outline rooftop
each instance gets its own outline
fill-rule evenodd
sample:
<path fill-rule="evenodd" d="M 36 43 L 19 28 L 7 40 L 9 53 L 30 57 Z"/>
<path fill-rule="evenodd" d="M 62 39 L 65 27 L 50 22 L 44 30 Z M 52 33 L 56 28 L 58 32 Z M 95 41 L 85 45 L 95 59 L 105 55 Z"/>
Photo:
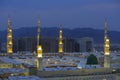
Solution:
<path fill-rule="evenodd" d="M 45 80 L 45 79 L 37 77 L 38 76 L 11 76 L 7 79 L 10 80 Z"/>
<path fill-rule="evenodd" d="M 24 70 L 19 68 L 0 68 L 0 74 L 4 74 L 11 73 L 19 73 L 28 72 L 28 70 Z"/>

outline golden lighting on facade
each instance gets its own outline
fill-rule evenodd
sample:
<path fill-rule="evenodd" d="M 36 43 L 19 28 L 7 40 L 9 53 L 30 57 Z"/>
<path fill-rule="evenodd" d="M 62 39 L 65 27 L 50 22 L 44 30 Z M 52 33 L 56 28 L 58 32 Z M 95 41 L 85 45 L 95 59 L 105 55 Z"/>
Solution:
<path fill-rule="evenodd" d="M 9 42 L 10 46 L 12 43 L 13 42 Z"/>
<path fill-rule="evenodd" d="M 12 32 L 11 28 L 9 31 L 10 32 Z"/>
<path fill-rule="evenodd" d="M 104 37 L 104 67 L 106 68 L 110 68 L 110 41 L 108 37 L 107 30 L 107 23 L 105 19 L 105 23 L 104 34 L 105 32 Z"/>
<path fill-rule="evenodd" d="M 58 64 L 57 60 L 56 62 L 55 60 L 54 64 Z"/>
<path fill-rule="evenodd" d="M 39 45 L 37 48 L 37 53 L 38 53 L 37 57 L 42 57 L 42 46 Z"/>
<path fill-rule="evenodd" d="M 105 18 L 104 32 L 105 33 L 104 38 L 104 55 L 109 55 L 110 53 L 110 49 L 109 51 L 110 47 L 110 41 L 108 37 L 108 36 L 107 32 L 108 34 L 107 27 L 107 23 Z"/>
<path fill-rule="evenodd" d="M 104 47 L 104 55 L 109 55 L 110 53 L 110 49 L 109 51 L 110 47 L 110 43 L 108 38 L 109 37 L 105 38 Z M 106 34 L 105 36 L 107 36 Z"/>
<path fill-rule="evenodd" d="M 62 39 L 63 41 L 62 34 L 62 29 L 60 25 L 59 37 L 59 53 L 63 53 L 63 44 Z"/>
<path fill-rule="evenodd" d="M 12 49 L 10 49 L 8 50 L 9 54 L 12 54 Z"/>
<path fill-rule="evenodd" d="M 105 50 L 105 55 L 109 55 L 110 54 L 110 50 L 108 49 L 110 49 L 109 40 L 107 40 L 106 39 L 105 44 L 104 48 L 105 46 L 104 52 Z"/>
<path fill-rule="evenodd" d="M 40 19 L 39 17 L 38 24 L 38 28 L 37 32 L 38 30 L 37 39 L 37 57 L 42 57 L 42 48 L 40 40 Z"/>
<path fill-rule="evenodd" d="M 10 38 L 13 36 L 9 35 L 7 36 Z"/>
<path fill-rule="evenodd" d="M 8 27 L 7 40 L 7 53 L 11 55 L 13 53 L 12 46 L 13 46 L 12 43 L 12 30 L 10 22 L 10 18 L 8 18 Z"/>
<path fill-rule="evenodd" d="M 43 64 L 42 51 L 42 47 L 40 37 L 40 18 L 39 18 L 38 22 L 38 26 L 37 33 L 38 31 L 37 38 L 37 53 L 36 64 L 37 70 L 43 70 Z"/>

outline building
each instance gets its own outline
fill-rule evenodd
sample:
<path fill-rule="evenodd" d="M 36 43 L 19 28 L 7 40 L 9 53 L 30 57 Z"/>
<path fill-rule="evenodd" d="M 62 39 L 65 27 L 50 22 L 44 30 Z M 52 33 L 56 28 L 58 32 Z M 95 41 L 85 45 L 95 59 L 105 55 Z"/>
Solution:
<path fill-rule="evenodd" d="M 40 78 L 36 76 L 11 76 L 7 79 L 12 80 L 45 80 L 42 78 Z"/>
<path fill-rule="evenodd" d="M 63 51 L 66 52 L 92 52 L 93 50 L 94 45 L 93 47 L 93 45 L 94 43 L 92 38 L 87 38 L 89 37 L 85 38 L 78 38 L 80 39 L 72 38 L 65 38 L 64 36 L 63 40 L 63 44 L 64 42 L 63 47 Z M 20 37 L 22 38 L 17 38 L 13 40 L 13 50 L 14 52 L 21 51 L 19 52 L 23 51 L 27 51 L 32 52 L 36 51 L 37 39 L 34 37 Z M 42 37 L 41 40 L 42 47 L 43 49 L 43 53 L 54 53 L 58 52 L 58 43 L 59 39 L 54 37 Z"/>
<path fill-rule="evenodd" d="M 77 43 L 78 42 L 80 47 L 79 48 L 80 52 L 93 52 L 94 44 L 93 38 L 87 37 L 83 37 L 85 38 L 77 39 Z"/>
<path fill-rule="evenodd" d="M 36 43 L 36 38 L 28 37 L 23 37 L 21 38 L 17 38 L 13 40 L 13 52 L 15 52 L 20 51 L 18 52 L 27 51 L 32 52 L 36 51 L 36 47 L 37 41 Z M 44 54 L 45 53 L 54 53 L 58 52 L 58 38 L 52 38 L 46 37 L 42 37 L 41 42 Z M 74 40 L 76 39 L 68 38 L 63 38 L 63 44 L 64 42 L 63 48 L 64 52 L 79 52 L 79 44 Z"/>
<path fill-rule="evenodd" d="M 119 80 L 119 75 L 118 77 L 119 73 L 119 70 L 110 68 L 109 69 L 103 68 L 99 68 L 97 69 L 87 69 L 73 70 L 67 70 L 53 71 L 55 72 L 51 71 L 39 71 L 37 76 L 45 78 L 47 80 Z"/>
<path fill-rule="evenodd" d="M 29 71 L 28 70 L 24 70 L 19 68 L 1 68 L 0 71 L 0 78 L 2 78 L 2 79 L 3 80 L 3 78 L 7 78 L 10 76 L 28 76 L 29 75 Z"/>
<path fill-rule="evenodd" d="M 0 68 L 12 68 L 13 66 L 13 64 L 11 63 L 6 63 L 0 60 Z"/>
<path fill-rule="evenodd" d="M 50 37 L 52 38 L 48 37 L 42 37 L 41 42 L 43 48 L 43 52 L 46 53 L 56 53 L 58 50 L 58 42 L 57 38 Z"/>
<path fill-rule="evenodd" d="M 63 45 L 64 49 L 64 52 L 79 52 L 80 51 L 79 48 L 80 50 L 79 46 L 80 48 L 78 41 L 77 43 L 76 39 L 72 38 L 65 38 L 63 39 L 64 47 Z"/>
<path fill-rule="evenodd" d="M 13 52 L 15 52 L 19 51 L 19 52 L 23 51 L 27 51 L 32 52 L 36 51 L 36 46 L 37 48 L 36 43 L 37 45 L 36 38 L 27 37 L 23 37 L 21 38 L 17 38 L 13 40 Z"/>

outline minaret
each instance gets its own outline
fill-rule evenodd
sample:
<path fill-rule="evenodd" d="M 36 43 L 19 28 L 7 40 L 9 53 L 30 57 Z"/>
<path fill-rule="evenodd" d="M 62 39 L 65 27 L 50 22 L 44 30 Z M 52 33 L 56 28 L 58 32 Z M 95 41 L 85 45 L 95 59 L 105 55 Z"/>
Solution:
<path fill-rule="evenodd" d="M 110 68 L 110 41 L 108 37 L 107 24 L 106 19 L 105 18 L 104 29 L 104 68 Z"/>
<path fill-rule="evenodd" d="M 37 70 L 41 70 L 42 72 L 43 68 L 43 64 L 42 59 L 43 61 L 42 54 L 42 47 L 40 37 L 40 19 L 39 17 L 38 24 L 38 28 L 37 32 L 38 30 L 37 39 L 37 62 L 36 67 L 37 65 Z"/>
<path fill-rule="evenodd" d="M 38 28 L 37 41 L 37 54 L 38 52 L 37 57 L 41 57 L 42 59 L 42 47 L 40 37 L 40 19 L 39 17 L 38 24 Z"/>
<path fill-rule="evenodd" d="M 7 38 L 7 52 L 9 56 L 11 56 L 13 52 L 12 48 L 13 44 L 12 39 L 12 30 L 10 21 L 10 17 L 8 17 L 8 25 Z"/>
<path fill-rule="evenodd" d="M 60 25 L 59 38 L 59 55 L 62 56 L 63 52 L 63 43 L 62 30 L 62 26 Z"/>

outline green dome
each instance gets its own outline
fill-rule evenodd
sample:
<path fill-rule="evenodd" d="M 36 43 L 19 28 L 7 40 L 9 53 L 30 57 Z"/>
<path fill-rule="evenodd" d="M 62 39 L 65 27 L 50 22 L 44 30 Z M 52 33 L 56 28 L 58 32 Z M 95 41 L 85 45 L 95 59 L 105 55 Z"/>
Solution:
<path fill-rule="evenodd" d="M 90 54 L 87 59 L 87 63 L 85 64 L 90 65 L 94 65 L 98 64 L 98 62 L 97 58 L 94 54 Z"/>

